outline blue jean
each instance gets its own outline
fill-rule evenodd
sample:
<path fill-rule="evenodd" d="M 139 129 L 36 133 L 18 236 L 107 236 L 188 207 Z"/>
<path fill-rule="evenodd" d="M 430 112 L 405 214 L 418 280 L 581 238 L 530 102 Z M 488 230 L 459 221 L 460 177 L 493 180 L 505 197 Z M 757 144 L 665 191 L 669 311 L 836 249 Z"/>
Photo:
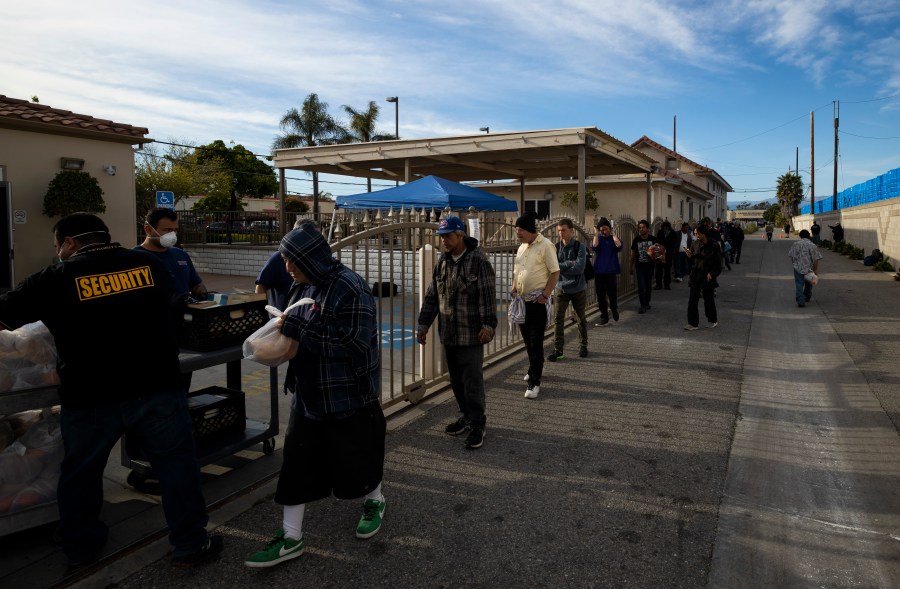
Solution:
<path fill-rule="evenodd" d="M 795 291 L 795 299 L 798 304 L 805 304 L 805 302 L 811 298 L 812 284 L 805 280 L 804 275 L 795 270 L 794 269 Z"/>
<path fill-rule="evenodd" d="M 207 541 L 206 525 L 208 521 L 186 396 L 183 391 L 179 390 L 87 409 L 63 408 L 60 419 L 65 455 L 62 463 L 58 488 L 58 504 L 60 515 L 60 532 L 63 549 L 70 563 L 93 557 L 106 541 L 108 529 L 99 517 L 103 501 L 103 472 L 112 449 L 121 436 L 127 433 L 130 444 L 141 448 L 159 481 L 164 512 L 169 531 L 169 537 L 177 556 L 188 554 L 202 547 Z"/>
<path fill-rule="evenodd" d="M 682 250 L 676 254 L 675 261 L 675 276 L 678 278 L 683 278 L 689 274 L 690 270 L 687 256 Z"/>
<path fill-rule="evenodd" d="M 635 273 L 637 282 L 639 299 L 641 307 L 649 307 L 652 293 L 652 285 L 654 273 L 654 263 L 636 263 Z"/>
<path fill-rule="evenodd" d="M 470 346 L 445 346 L 445 352 L 451 386 L 460 411 L 465 419 L 469 421 L 473 426 L 484 427 L 486 422 L 485 411 L 485 394 L 483 374 L 484 346 L 479 344 Z"/>

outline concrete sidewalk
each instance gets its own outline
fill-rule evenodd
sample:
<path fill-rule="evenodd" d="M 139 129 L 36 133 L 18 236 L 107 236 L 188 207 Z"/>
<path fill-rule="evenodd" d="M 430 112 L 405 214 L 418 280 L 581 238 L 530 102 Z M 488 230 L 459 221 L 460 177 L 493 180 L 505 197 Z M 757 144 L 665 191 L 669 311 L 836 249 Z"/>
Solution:
<path fill-rule="evenodd" d="M 590 328 L 590 357 L 577 359 L 577 333 L 569 331 L 566 361 L 547 363 L 539 399 L 523 399 L 525 360 L 521 356 L 487 370 L 488 422 L 484 448 L 466 452 L 462 440 L 445 435 L 442 427 L 457 416 L 455 404 L 446 392 L 390 418 L 384 485 L 388 506 L 382 531 L 367 541 L 352 534 L 361 511 L 359 502 L 323 501 L 308 505 L 304 527 L 308 550 L 301 558 L 268 570 L 248 570 L 242 559 L 261 547 L 280 525 L 281 509 L 271 502 L 272 481 L 211 511 L 212 524 L 226 536 L 226 551 L 218 563 L 190 573 L 169 568 L 166 539 L 143 544 L 74 584 L 83 587 L 313 586 L 420 587 L 476 586 L 509 587 L 677 587 L 840 586 L 891 587 L 900 584 L 897 475 L 900 444 L 896 430 L 900 417 L 900 309 L 897 284 L 889 277 L 826 250 L 821 281 L 809 306 L 797 309 L 786 252 L 795 239 L 768 242 L 750 237 L 745 243 L 742 263 L 719 278 L 719 328 L 685 333 L 687 284 L 653 292 L 652 311 L 638 316 L 636 300 L 623 303 L 618 325 Z M 242 466 L 215 482 L 237 491 Z M 19 574 L 2 578 L 3 586 L 23 586 L 36 576 Z M 42 568 L 59 567 L 60 554 L 44 554 Z M 277 454 L 250 462 L 277 469 Z"/>

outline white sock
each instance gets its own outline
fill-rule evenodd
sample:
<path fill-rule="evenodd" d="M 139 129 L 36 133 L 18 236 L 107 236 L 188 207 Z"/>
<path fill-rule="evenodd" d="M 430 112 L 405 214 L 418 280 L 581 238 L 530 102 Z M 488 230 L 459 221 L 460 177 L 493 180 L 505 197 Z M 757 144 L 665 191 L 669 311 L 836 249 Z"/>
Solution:
<path fill-rule="evenodd" d="M 305 509 L 305 504 L 287 505 L 283 506 L 283 526 L 285 537 L 289 538 L 293 540 L 298 540 L 302 538 L 302 526 Z"/>
<path fill-rule="evenodd" d="M 373 499 L 382 502 L 384 502 L 385 499 L 382 493 L 382 485 L 380 482 L 377 487 L 370 492 L 370 493 L 366 495 L 365 500 Z"/>

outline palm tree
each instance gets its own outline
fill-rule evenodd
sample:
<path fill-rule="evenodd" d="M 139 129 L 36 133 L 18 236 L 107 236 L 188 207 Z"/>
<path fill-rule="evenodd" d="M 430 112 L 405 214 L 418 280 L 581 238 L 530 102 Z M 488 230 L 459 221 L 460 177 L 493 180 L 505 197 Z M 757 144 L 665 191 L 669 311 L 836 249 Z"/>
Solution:
<path fill-rule="evenodd" d="M 776 186 L 776 196 L 782 211 L 782 217 L 789 222 L 796 213 L 797 208 L 803 197 L 804 190 L 802 181 L 799 174 L 789 171 L 778 178 Z"/>
<path fill-rule="evenodd" d="M 320 101 L 316 93 L 310 93 L 303 102 L 299 111 L 295 108 L 290 109 L 281 119 L 280 124 L 284 134 L 276 138 L 273 144 L 273 149 L 301 147 L 310 147 L 320 145 L 329 145 L 348 142 L 350 137 L 347 130 L 327 112 L 328 104 Z M 313 214 L 318 215 L 319 207 L 318 172 L 313 171 Z"/>
<path fill-rule="evenodd" d="M 369 101 L 367 110 L 363 111 L 358 111 L 352 107 L 347 105 L 343 105 L 344 110 L 350 118 L 348 130 L 353 142 L 368 142 L 390 140 L 397 138 L 392 134 L 383 134 L 375 132 L 375 127 L 379 112 L 379 108 L 375 101 Z M 367 178 L 367 191 L 371 193 L 371 177 Z"/>

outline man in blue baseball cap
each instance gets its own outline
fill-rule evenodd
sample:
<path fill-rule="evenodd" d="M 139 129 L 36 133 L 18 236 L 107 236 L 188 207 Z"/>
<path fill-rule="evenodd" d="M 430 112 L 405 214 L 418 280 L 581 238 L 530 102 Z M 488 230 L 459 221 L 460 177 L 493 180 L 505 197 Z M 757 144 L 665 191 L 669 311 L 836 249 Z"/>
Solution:
<path fill-rule="evenodd" d="M 466 236 L 465 225 L 459 217 L 451 216 L 440 221 L 436 232 L 440 237 L 444 251 L 434 270 L 432 283 L 426 291 L 418 319 L 417 341 L 421 344 L 426 344 L 429 327 L 437 316 L 440 341 L 444 347 L 451 384 L 461 415 L 457 420 L 445 427 L 445 433 L 456 436 L 469 431 L 465 444 L 467 450 L 482 447 L 486 420 L 483 373 L 484 345 L 492 341 L 497 324 L 495 276 L 493 268 L 476 239 Z"/>

